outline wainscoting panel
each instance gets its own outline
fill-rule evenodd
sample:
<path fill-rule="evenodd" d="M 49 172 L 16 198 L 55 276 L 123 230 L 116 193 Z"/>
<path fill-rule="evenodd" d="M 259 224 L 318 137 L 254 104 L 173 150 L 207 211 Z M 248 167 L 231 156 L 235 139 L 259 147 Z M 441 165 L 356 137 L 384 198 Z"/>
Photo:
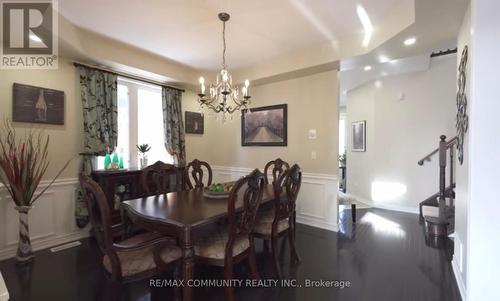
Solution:
<path fill-rule="evenodd" d="M 61 179 L 56 181 L 52 187 L 39 199 L 35 202 L 34 207 L 29 213 L 29 223 L 31 240 L 34 250 L 38 250 L 62 244 L 88 236 L 88 229 L 80 229 L 76 226 L 74 216 L 75 190 L 78 184 L 77 179 Z M 0 185 L 0 260 L 15 256 L 17 248 L 18 234 L 18 213 L 14 208 L 14 204 L 5 188 Z M 39 191 L 48 185 L 49 181 L 42 181 L 38 190 Z"/>
<path fill-rule="evenodd" d="M 75 190 L 78 184 L 77 179 L 60 179 L 38 200 L 29 214 L 29 221 L 31 240 L 34 250 L 40 250 L 83 238 L 88 236 L 88 228 L 80 229 L 76 226 L 74 218 L 74 208 Z M 302 186 L 297 205 L 297 222 L 338 232 L 337 215 L 337 175 L 329 175 L 304 173 Z M 4 187 L 0 185 L 0 260 L 15 256 L 18 238 L 18 213 L 13 209 L 14 205 Z M 253 170 L 248 168 L 213 166 L 214 182 L 224 182 L 236 180 L 249 173 Z M 43 181 L 40 185 L 39 190 L 47 186 L 49 181 Z"/>
<path fill-rule="evenodd" d="M 334 231 L 338 231 L 338 227 L 337 216 L 338 216 L 337 195 L 338 180 L 336 175 L 331 175 L 307 173 L 303 173 L 303 177 L 302 184 L 297 203 L 297 222 L 312 226 Z M 214 182 L 221 182 L 234 181 L 250 173 L 253 169 L 249 168 L 218 166 L 213 166 L 214 178 Z"/>

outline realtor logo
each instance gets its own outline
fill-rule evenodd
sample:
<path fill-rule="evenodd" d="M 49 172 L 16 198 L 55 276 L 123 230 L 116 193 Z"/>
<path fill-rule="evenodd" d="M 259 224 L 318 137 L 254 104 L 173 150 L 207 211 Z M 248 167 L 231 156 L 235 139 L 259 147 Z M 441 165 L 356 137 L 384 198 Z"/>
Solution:
<path fill-rule="evenodd" d="M 58 43 L 57 38 L 54 34 L 57 29 L 57 20 L 58 16 L 54 6 L 56 5 L 55 1 L 1 1 L 1 36 L 0 69 L 56 69 L 58 61 L 57 59 Z"/>

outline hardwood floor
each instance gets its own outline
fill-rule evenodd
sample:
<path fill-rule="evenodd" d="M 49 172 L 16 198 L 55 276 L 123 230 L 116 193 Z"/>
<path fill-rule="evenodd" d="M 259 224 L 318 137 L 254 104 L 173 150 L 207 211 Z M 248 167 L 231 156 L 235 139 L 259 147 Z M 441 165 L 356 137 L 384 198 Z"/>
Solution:
<path fill-rule="evenodd" d="M 236 288 L 236 300 L 398 300 L 419 300 L 432 301 L 461 300 L 450 263 L 452 245 L 450 241 L 442 243 L 440 249 L 431 248 L 425 244 L 422 228 L 418 223 L 418 215 L 375 209 L 357 209 L 357 225 L 351 223 L 350 210 L 341 211 L 340 231 L 336 233 L 298 224 L 296 237 L 298 251 L 302 260 L 302 264 L 290 265 L 288 247 L 284 253 L 282 271 L 287 279 L 296 279 L 301 288 L 272 287 L 268 288 Z M 20 300 L 110 300 L 113 291 L 101 267 L 99 251 L 94 239 L 85 239 L 79 247 L 55 253 L 46 250 L 37 252 L 34 264 L 26 267 L 16 266 L 13 259 L 0 262 L 0 268 L 13 301 Z M 173 288 L 149 288 L 149 280 L 125 285 L 121 288 L 125 300 L 172 300 Z M 257 242 L 258 266 L 262 279 L 271 279 L 273 275 L 271 255 L 263 252 L 262 243 Z M 306 280 L 344 280 L 350 282 L 350 288 L 305 288 Z M 195 300 L 223 300 L 223 288 L 195 288 Z M 222 279 L 222 269 L 210 267 L 199 267 L 196 271 L 196 279 Z M 237 265 L 235 273 L 237 280 L 251 277 L 246 264 Z M 171 279 L 172 275 L 166 274 L 154 279 Z"/>

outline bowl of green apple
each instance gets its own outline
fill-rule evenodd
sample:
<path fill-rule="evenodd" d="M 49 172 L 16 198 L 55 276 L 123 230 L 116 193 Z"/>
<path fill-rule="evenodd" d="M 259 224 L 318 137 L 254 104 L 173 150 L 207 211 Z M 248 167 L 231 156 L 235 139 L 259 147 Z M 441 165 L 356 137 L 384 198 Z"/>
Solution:
<path fill-rule="evenodd" d="M 231 192 L 231 191 L 233 184 L 229 183 L 217 183 L 209 186 L 204 189 L 204 196 L 208 197 L 217 198 L 227 198 Z"/>

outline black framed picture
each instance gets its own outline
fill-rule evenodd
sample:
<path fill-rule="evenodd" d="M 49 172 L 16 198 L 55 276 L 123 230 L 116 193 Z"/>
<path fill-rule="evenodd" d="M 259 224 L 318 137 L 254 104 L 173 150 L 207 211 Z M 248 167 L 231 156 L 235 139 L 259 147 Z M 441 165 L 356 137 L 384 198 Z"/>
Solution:
<path fill-rule="evenodd" d="M 192 112 L 186 111 L 185 114 L 185 131 L 186 133 L 199 134 L 203 134 L 204 132 L 204 117 L 201 113 L 197 112 Z"/>
<path fill-rule="evenodd" d="M 55 90 L 16 83 L 13 83 L 13 113 L 12 120 L 16 122 L 24 122 L 49 124 L 64 125 L 65 103 L 65 96 L 64 91 Z"/>
<path fill-rule="evenodd" d="M 241 136 L 242 146 L 287 146 L 287 104 L 279 104 L 281 105 L 265 106 L 266 107 L 253 108 L 247 111 L 242 115 L 241 124 Z"/>
<path fill-rule="evenodd" d="M 352 136 L 351 150 L 354 152 L 365 152 L 366 150 L 366 121 L 362 120 L 364 121 L 360 121 L 354 122 L 352 124 L 351 138 Z"/>

